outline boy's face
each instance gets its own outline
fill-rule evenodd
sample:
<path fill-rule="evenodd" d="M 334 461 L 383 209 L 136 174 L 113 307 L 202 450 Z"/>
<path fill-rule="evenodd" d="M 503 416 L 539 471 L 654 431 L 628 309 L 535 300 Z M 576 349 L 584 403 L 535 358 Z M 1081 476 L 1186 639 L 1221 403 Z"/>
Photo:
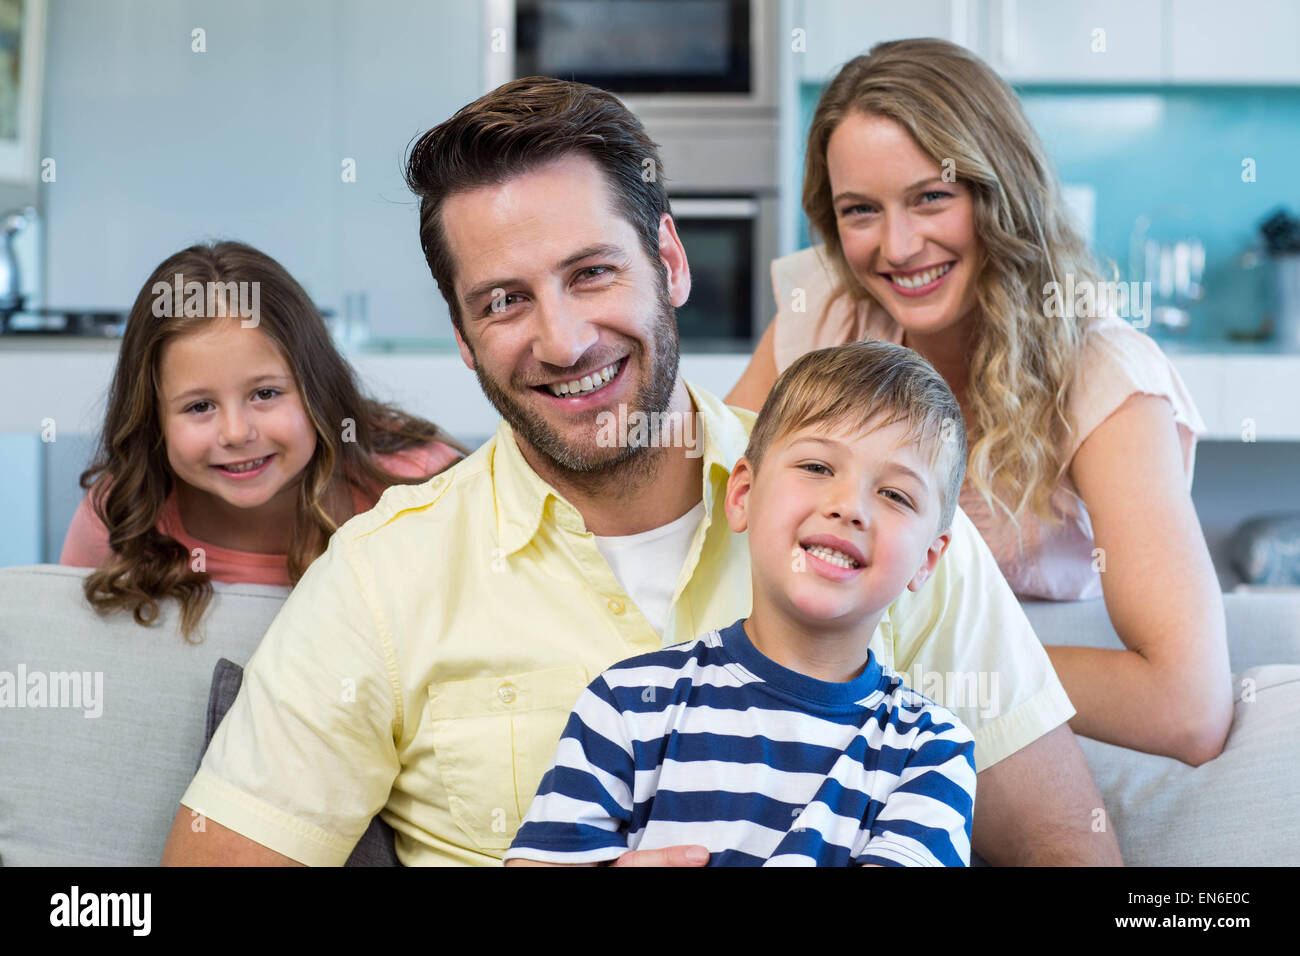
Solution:
<path fill-rule="evenodd" d="M 905 440 L 907 426 L 902 422 L 861 433 L 815 425 L 783 436 L 768 448 L 757 477 L 745 458 L 736 464 L 727 487 L 726 512 L 733 531 L 748 531 L 756 611 L 764 601 L 792 619 L 812 625 L 851 626 L 885 608 L 907 588 L 916 591 L 928 579 L 951 538 L 951 531 L 937 532 L 940 514 L 939 479 L 916 444 Z"/>

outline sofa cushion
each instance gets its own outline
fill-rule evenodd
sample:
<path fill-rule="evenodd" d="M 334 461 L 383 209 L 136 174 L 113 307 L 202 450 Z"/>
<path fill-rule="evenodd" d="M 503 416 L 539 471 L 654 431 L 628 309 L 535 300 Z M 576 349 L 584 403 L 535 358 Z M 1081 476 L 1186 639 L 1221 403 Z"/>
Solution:
<path fill-rule="evenodd" d="M 1248 669 L 1234 676 L 1235 701 L 1233 721 L 1224 751 L 1215 759 L 1197 767 L 1081 737 L 1078 738 L 1102 795 L 1127 866 L 1190 866 L 1295 865 L 1300 859 L 1300 822 L 1295 797 L 1300 780 L 1300 665 L 1274 665 Z"/>
<path fill-rule="evenodd" d="M 224 716 L 234 702 L 242 683 L 243 667 L 222 657 L 215 666 L 207 710 L 207 720 L 202 749 L 205 754 L 212 737 Z M 343 866 L 350 867 L 380 867 L 401 865 L 396 855 L 394 844 L 395 837 L 392 828 L 376 814 Z"/>
<path fill-rule="evenodd" d="M 287 595 L 288 589 L 256 585 L 219 585 L 200 628 L 201 643 L 189 644 L 179 634 L 176 602 L 164 602 L 157 624 L 144 628 L 123 612 L 99 619 L 85 602 L 81 588 L 86 569 L 46 565 L 0 569 L 0 671 L 23 674 L 30 686 L 35 675 L 80 673 L 83 688 L 92 692 L 98 679 L 103 698 L 91 707 L 7 707 L 0 714 L 0 865 L 156 865 L 203 745 L 206 701 L 215 662 L 221 657 L 247 662 Z M 61 685 L 71 703 L 70 681 Z"/>

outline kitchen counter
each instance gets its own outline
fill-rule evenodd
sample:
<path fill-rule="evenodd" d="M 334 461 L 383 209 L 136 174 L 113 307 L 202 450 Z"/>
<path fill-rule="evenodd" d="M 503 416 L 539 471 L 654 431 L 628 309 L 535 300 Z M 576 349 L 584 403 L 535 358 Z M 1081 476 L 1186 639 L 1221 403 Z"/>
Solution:
<path fill-rule="evenodd" d="M 1207 426 L 1206 440 L 1248 440 L 1251 428 L 1257 441 L 1300 441 L 1300 352 L 1281 352 L 1265 343 L 1201 342 L 1160 339 L 1160 343 L 1187 386 Z M 0 432 L 38 433 L 48 417 L 66 434 L 95 433 L 102 425 L 103 404 L 115 363 L 119 340 L 52 336 L 0 336 Z M 430 418 L 453 433 L 480 437 L 494 431 L 498 415 L 483 396 L 473 373 L 464 366 L 452 341 L 429 340 L 421 342 L 377 343 L 346 353 L 365 384 L 378 397 Z M 681 368 L 689 381 L 724 396 L 739 378 L 749 359 L 748 352 L 685 352 Z"/>

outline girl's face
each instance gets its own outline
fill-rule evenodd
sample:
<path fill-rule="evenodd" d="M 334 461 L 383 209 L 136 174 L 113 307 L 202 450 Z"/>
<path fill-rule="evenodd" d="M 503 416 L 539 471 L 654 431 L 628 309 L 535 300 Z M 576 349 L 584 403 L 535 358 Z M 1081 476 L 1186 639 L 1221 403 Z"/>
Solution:
<path fill-rule="evenodd" d="M 221 318 L 200 331 L 174 338 L 164 346 L 160 358 L 160 416 L 169 464 L 177 478 L 202 494 L 214 496 L 232 507 L 250 510 L 295 495 L 295 482 L 314 454 L 317 438 L 288 365 L 270 338 L 257 328 L 243 328 L 238 321 Z"/>
<path fill-rule="evenodd" d="M 924 154 L 908 132 L 891 118 L 852 112 L 839 125 L 828 140 L 827 161 L 839 237 L 847 261 L 860 282 L 903 328 L 917 335 L 943 332 L 969 320 L 975 308 L 978 248 L 975 232 L 973 198 L 964 183 L 952 180 L 957 172 L 950 164 L 946 170 Z"/>

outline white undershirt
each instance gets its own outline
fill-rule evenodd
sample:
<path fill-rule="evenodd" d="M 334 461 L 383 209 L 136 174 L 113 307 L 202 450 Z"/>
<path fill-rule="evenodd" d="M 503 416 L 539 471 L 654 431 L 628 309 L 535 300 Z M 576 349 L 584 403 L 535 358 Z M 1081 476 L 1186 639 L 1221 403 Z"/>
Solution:
<path fill-rule="evenodd" d="M 606 537 L 594 536 L 596 545 L 624 589 L 658 634 L 663 635 L 673 595 L 696 531 L 704 516 L 704 503 L 702 499 L 697 505 L 681 517 L 665 525 L 638 534 Z"/>

